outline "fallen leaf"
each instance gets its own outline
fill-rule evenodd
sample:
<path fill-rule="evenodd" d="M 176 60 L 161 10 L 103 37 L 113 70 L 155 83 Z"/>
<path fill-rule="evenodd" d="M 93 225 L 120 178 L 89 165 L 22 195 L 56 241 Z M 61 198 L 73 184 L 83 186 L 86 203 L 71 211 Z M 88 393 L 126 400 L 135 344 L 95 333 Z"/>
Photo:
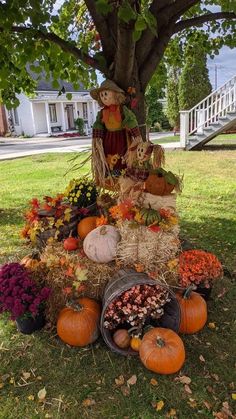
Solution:
<path fill-rule="evenodd" d="M 163 400 L 160 400 L 160 401 L 156 403 L 156 408 L 155 406 L 157 412 L 158 411 L 159 411 L 163 409 L 164 405 L 164 404 Z"/>
<path fill-rule="evenodd" d="M 210 322 L 209 324 L 208 322 L 208 327 L 211 329 L 215 329 L 216 327 L 215 323 L 214 322 Z"/>
<path fill-rule="evenodd" d="M 22 375 L 25 380 L 27 380 L 29 377 L 30 379 L 31 373 L 27 372 L 23 372 Z"/>
<path fill-rule="evenodd" d="M 226 401 L 222 403 L 223 409 L 222 407 L 222 412 L 226 414 L 230 417 L 232 417 L 232 413 L 230 409 L 229 403 Z"/>
<path fill-rule="evenodd" d="M 125 396 L 129 396 L 130 394 L 130 387 L 126 386 L 127 385 L 122 385 L 120 389 L 121 389 L 122 394 Z"/>
<path fill-rule="evenodd" d="M 29 395 L 28 398 L 28 400 L 34 400 L 35 399 L 34 395 Z"/>
<path fill-rule="evenodd" d="M 175 409 L 171 408 L 171 410 L 167 413 L 166 417 L 168 418 L 172 418 L 176 417 L 176 413 L 177 413 Z"/>
<path fill-rule="evenodd" d="M 229 419 L 228 415 L 227 415 L 223 412 L 213 412 L 213 416 L 218 419 Z"/>
<path fill-rule="evenodd" d="M 84 400 L 83 399 L 82 406 L 85 407 L 89 407 L 96 404 L 95 400 L 93 399 L 88 398 Z"/>
<path fill-rule="evenodd" d="M 191 383 L 191 378 L 187 376 L 180 376 L 179 378 L 178 376 L 178 381 L 182 383 L 183 384 L 187 384 L 187 385 Z"/>
<path fill-rule="evenodd" d="M 137 376 L 136 375 L 132 375 L 127 381 L 127 385 L 135 385 L 137 381 Z"/>
<path fill-rule="evenodd" d="M 43 389 L 39 390 L 38 394 L 37 394 L 39 401 L 44 401 L 46 397 L 47 392 L 46 391 L 45 386 Z"/>
<path fill-rule="evenodd" d="M 46 412 L 45 417 L 47 419 L 54 417 L 50 414 L 48 413 L 47 413 Z"/>
<path fill-rule="evenodd" d="M 192 394 L 192 391 L 190 387 L 188 386 L 190 385 L 185 384 L 184 389 L 188 394 Z"/>
<path fill-rule="evenodd" d="M 10 384 L 14 384 L 15 382 L 13 376 L 9 381 Z"/>
<path fill-rule="evenodd" d="M 217 381 L 219 381 L 219 376 L 216 374 L 211 374 L 212 377 Z"/>
<path fill-rule="evenodd" d="M 205 358 L 201 355 L 200 354 L 199 359 L 201 362 L 205 362 Z"/>
<path fill-rule="evenodd" d="M 42 377 L 41 376 L 37 376 L 36 379 L 40 381 L 42 380 Z"/>
<path fill-rule="evenodd" d="M 125 381 L 124 377 L 125 376 L 121 375 L 117 378 L 115 378 L 115 383 L 117 386 L 121 386 L 124 385 Z"/>
<path fill-rule="evenodd" d="M 4 386 L 4 383 L 0 383 L 0 388 L 1 390 Z"/>
<path fill-rule="evenodd" d="M 231 396 L 232 399 L 235 400 L 236 400 L 236 393 L 232 393 Z"/>
<path fill-rule="evenodd" d="M 211 410 L 212 405 L 207 401 L 203 401 L 203 403 L 208 410 Z"/>
<path fill-rule="evenodd" d="M 214 391 L 213 387 L 209 386 L 206 387 L 206 388 L 209 393 L 214 393 Z"/>
<path fill-rule="evenodd" d="M 154 386 L 157 386 L 158 384 L 157 380 L 153 378 L 150 380 L 150 384 Z"/>
<path fill-rule="evenodd" d="M 191 398 L 190 398 L 187 403 L 188 403 L 190 407 L 195 408 L 197 405 L 197 403 L 195 399 Z"/>
<path fill-rule="evenodd" d="M 223 288 L 221 292 L 217 295 L 217 298 L 219 298 L 223 297 L 226 292 L 226 288 Z"/>

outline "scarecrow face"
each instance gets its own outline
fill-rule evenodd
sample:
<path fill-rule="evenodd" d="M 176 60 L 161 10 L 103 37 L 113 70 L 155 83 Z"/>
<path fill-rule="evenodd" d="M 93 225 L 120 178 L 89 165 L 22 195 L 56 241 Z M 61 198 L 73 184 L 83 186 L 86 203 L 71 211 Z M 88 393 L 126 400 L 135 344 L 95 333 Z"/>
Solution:
<path fill-rule="evenodd" d="M 144 142 L 140 144 L 139 144 L 137 148 L 137 157 L 140 162 L 148 160 L 150 158 L 150 154 L 148 153 L 148 149 L 149 145 L 148 142 Z"/>
<path fill-rule="evenodd" d="M 114 91 L 108 90 L 102 90 L 100 93 L 100 98 L 103 104 L 107 106 L 113 105 L 116 104 L 115 93 Z"/>

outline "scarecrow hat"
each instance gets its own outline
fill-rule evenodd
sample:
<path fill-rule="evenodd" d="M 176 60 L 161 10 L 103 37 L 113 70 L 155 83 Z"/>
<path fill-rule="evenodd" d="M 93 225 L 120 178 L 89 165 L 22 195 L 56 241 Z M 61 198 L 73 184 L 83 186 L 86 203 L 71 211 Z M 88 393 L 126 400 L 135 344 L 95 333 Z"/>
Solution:
<path fill-rule="evenodd" d="M 98 100 L 99 96 L 99 93 L 104 90 L 109 90 L 114 91 L 116 92 L 125 94 L 124 90 L 123 90 L 116 85 L 112 80 L 108 80 L 108 79 L 104 81 L 103 81 L 100 86 L 99 88 L 96 88 L 90 91 L 90 94 L 93 99 Z"/>

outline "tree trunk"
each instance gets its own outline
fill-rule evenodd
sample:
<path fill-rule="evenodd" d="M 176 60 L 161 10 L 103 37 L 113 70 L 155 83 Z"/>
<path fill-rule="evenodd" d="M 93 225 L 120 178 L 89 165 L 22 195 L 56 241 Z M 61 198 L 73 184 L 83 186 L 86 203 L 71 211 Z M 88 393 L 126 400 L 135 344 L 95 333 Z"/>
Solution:
<path fill-rule="evenodd" d="M 137 106 L 133 109 L 132 109 L 136 116 L 141 134 L 142 137 L 145 142 L 147 138 L 146 113 L 146 108 L 145 97 L 145 93 L 140 91 L 141 92 L 137 92 L 137 101 L 138 99 Z"/>

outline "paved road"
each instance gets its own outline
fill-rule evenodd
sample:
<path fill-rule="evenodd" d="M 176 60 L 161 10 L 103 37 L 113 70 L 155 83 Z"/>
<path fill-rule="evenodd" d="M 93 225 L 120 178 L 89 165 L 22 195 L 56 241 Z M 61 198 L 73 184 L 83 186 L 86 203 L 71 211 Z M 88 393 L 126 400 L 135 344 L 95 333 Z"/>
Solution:
<path fill-rule="evenodd" d="M 68 138 L 36 137 L 28 139 L 10 138 L 6 138 L 0 137 L 0 160 L 14 159 L 16 158 L 38 154 L 45 153 L 49 153 L 72 152 L 85 150 L 91 147 L 91 137 Z M 157 140 L 167 136 L 173 136 L 173 133 L 150 133 L 150 140 Z M 169 143 L 165 144 L 161 144 L 166 148 L 172 149 L 180 147 L 180 143 Z"/>

